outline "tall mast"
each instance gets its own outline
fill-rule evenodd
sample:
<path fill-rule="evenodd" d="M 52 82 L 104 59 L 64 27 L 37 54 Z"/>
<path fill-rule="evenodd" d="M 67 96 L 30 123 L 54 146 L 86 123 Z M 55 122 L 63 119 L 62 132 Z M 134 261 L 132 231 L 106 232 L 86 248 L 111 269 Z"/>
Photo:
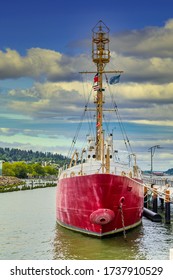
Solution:
<path fill-rule="evenodd" d="M 107 63 L 109 63 L 110 59 L 109 40 L 109 28 L 100 20 L 92 30 L 93 34 L 92 39 L 92 59 L 93 61 L 96 65 L 98 78 L 97 79 L 97 85 L 98 91 L 97 89 L 96 103 L 96 116 L 96 159 L 98 160 L 102 160 L 102 166 L 104 170 L 104 145 L 103 124 L 102 126 L 103 120 L 103 94 L 102 79 L 103 73 L 118 73 L 120 74 L 124 72 L 120 70 L 105 71 L 104 69 Z M 82 72 L 78 72 L 82 74 L 91 73 L 96 74 L 96 72 L 90 71 L 91 72 L 86 71 Z"/>
<path fill-rule="evenodd" d="M 102 125 L 103 119 L 103 94 L 102 81 L 102 77 L 104 70 L 106 64 L 109 63 L 110 59 L 109 40 L 109 28 L 101 21 L 100 20 L 94 28 L 93 27 L 92 46 L 92 59 L 95 64 L 96 64 L 98 77 L 98 86 L 96 102 L 96 159 L 100 160 L 103 156 L 103 152 L 104 153 L 102 148 L 104 139 L 103 138 L 103 129 Z"/>

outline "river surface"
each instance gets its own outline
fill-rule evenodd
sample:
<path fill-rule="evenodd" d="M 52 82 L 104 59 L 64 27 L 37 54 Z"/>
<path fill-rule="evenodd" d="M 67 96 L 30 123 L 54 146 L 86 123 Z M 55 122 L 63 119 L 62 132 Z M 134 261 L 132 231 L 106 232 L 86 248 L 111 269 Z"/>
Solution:
<path fill-rule="evenodd" d="M 92 238 L 63 228 L 56 224 L 55 211 L 55 196 L 56 188 L 46 188 L 40 189 L 0 194 L 0 259 L 3 260 L 72 260 L 112 260 L 116 259 L 123 260 L 165 260 L 169 259 L 169 249 L 173 247 L 173 219 L 171 225 L 166 225 L 164 223 L 154 223 L 144 217 L 141 225 L 127 233 L 127 238 L 125 241 L 122 234 L 114 237 L 103 239 Z M 173 209 L 171 204 L 171 214 Z"/>

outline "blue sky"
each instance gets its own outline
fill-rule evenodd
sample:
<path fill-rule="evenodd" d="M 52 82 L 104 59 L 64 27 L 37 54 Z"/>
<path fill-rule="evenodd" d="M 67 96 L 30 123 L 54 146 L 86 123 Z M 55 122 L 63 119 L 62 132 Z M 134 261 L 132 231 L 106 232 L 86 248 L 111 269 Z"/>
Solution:
<path fill-rule="evenodd" d="M 172 72 L 173 66 L 173 0 L 134 1 L 117 1 L 113 0 L 103 1 L 60 1 L 54 0 L 32 1 L 26 2 L 21 0 L 9 1 L 1 0 L 0 30 L 0 146 L 55 152 L 66 155 L 72 140 L 86 100 L 86 89 L 78 72 L 89 70 L 94 66 L 91 60 L 91 45 L 92 29 L 98 21 L 102 20 L 110 29 L 111 68 L 125 70 L 120 82 L 114 89 L 118 107 L 133 149 L 138 155 L 138 163 L 142 169 L 150 169 L 150 155 L 147 148 L 156 145 L 160 145 L 162 149 L 157 150 L 154 159 L 154 169 L 159 170 L 166 170 L 173 167 L 173 76 Z M 119 142 L 118 129 L 112 118 L 109 124 L 111 131 L 115 126 L 115 138 L 117 146 L 123 149 Z M 87 86 L 92 85 L 92 77 L 88 77 Z M 83 135 L 87 134 L 85 124 L 81 129 Z M 79 144 L 83 146 L 83 139 L 81 135 Z"/>

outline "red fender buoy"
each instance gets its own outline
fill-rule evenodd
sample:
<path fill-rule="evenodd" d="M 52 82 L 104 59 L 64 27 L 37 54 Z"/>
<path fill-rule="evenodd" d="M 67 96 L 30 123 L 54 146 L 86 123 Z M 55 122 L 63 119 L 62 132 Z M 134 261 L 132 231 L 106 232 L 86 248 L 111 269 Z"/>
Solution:
<path fill-rule="evenodd" d="M 99 209 L 91 213 L 93 214 L 90 215 L 90 219 L 91 223 L 97 224 L 100 225 L 104 225 L 110 223 L 115 217 L 115 215 L 113 211 L 109 209 L 106 209 L 103 208 Z"/>

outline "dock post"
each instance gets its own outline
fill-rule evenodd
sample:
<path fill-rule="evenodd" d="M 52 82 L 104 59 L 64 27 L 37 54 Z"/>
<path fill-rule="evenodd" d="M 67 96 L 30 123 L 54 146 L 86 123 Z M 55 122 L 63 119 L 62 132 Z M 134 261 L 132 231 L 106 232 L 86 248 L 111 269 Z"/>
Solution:
<path fill-rule="evenodd" d="M 144 186 L 144 207 L 147 208 L 148 208 L 148 190 L 146 186 Z"/>
<path fill-rule="evenodd" d="M 170 224 L 171 223 L 170 212 L 170 190 L 166 190 L 165 193 L 165 222 L 166 224 Z"/>
<path fill-rule="evenodd" d="M 164 198 L 160 198 L 160 206 L 161 210 L 164 210 Z"/>
<path fill-rule="evenodd" d="M 157 213 L 158 201 L 157 200 L 158 196 L 157 187 L 153 187 L 153 210 L 156 214 Z"/>

